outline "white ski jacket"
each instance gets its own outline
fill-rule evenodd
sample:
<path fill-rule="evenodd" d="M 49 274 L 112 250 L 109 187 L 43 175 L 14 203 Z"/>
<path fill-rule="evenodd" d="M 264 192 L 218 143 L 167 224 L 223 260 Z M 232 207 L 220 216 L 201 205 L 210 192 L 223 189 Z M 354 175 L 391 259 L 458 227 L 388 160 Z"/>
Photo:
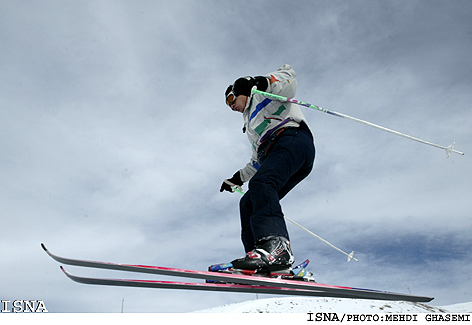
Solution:
<path fill-rule="evenodd" d="M 240 170 L 241 181 L 245 182 L 249 181 L 255 174 L 260 166 L 257 157 L 259 147 L 262 142 L 269 138 L 273 132 L 283 127 L 298 127 L 303 120 L 308 125 L 305 118 L 298 105 L 287 102 L 283 102 L 273 99 L 268 98 L 260 94 L 251 94 L 247 101 L 246 107 L 243 113 L 244 123 L 244 127 L 243 131 L 247 133 L 248 138 L 252 146 L 253 153 L 249 163 Z M 289 64 L 285 64 L 276 71 L 264 76 L 268 78 L 269 84 L 266 92 L 290 98 L 294 98 L 296 93 L 297 85 L 296 73 Z"/>

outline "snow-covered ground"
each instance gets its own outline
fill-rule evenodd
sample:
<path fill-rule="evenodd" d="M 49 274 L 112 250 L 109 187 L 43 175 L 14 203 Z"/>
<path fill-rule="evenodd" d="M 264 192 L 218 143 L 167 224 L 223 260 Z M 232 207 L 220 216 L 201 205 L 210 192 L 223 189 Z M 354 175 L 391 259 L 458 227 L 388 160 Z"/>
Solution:
<path fill-rule="evenodd" d="M 197 313 L 309 313 L 326 312 L 349 313 L 472 313 L 472 302 L 452 305 L 447 306 L 437 307 L 421 303 L 417 303 L 400 301 L 386 301 L 374 300 L 352 299 L 328 298 L 298 298 L 289 297 L 285 298 L 277 298 L 250 300 L 249 301 L 216 307 L 208 309 L 197 311 Z"/>

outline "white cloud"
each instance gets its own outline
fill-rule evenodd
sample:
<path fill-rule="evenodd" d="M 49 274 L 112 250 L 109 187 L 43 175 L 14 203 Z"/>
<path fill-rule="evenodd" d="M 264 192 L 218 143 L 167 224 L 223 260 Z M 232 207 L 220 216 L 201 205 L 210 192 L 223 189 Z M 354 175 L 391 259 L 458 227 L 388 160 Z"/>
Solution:
<path fill-rule="evenodd" d="M 60 255 L 128 263 L 155 264 L 205 269 L 208 264 L 229 261 L 243 253 L 239 238 L 238 194 L 218 193 L 221 182 L 247 163 L 251 150 L 242 131 L 242 117 L 224 107 L 223 92 L 238 76 L 265 74 L 288 62 L 297 70 L 299 82 L 297 98 L 446 146 L 456 140 L 456 149 L 466 152 L 465 156 L 453 155 L 447 160 L 443 151 L 355 123 L 303 108 L 316 139 L 317 155 L 314 173 L 282 201 L 285 214 L 346 251 L 355 250 L 361 262 L 347 264 L 343 255 L 293 226 L 289 226 L 298 259 L 309 258 L 319 280 L 395 291 L 409 285 L 417 291 L 428 291 L 438 278 L 451 278 L 448 284 L 431 293 L 443 304 L 456 303 L 458 297 L 471 291 L 460 272 L 470 266 L 459 240 L 445 253 L 456 254 L 453 273 L 438 261 L 415 264 L 406 258 L 400 270 L 380 257 L 395 246 L 399 256 L 425 256 L 421 244 L 416 252 L 399 242 L 392 246 L 375 246 L 381 241 L 424 239 L 428 250 L 444 253 L 445 237 L 458 238 L 469 244 L 463 232 L 471 226 L 470 207 L 470 126 L 471 78 L 465 67 L 470 66 L 470 6 L 467 2 L 397 3 L 303 2 L 289 7 L 283 2 L 222 3 L 214 1 L 158 3 L 93 2 L 33 4 L 3 0 L 0 5 L 2 51 L 0 55 L 0 227 L 2 299 L 44 299 L 50 311 L 118 311 L 125 295 L 127 311 L 190 311 L 248 299 L 248 295 L 210 294 L 83 286 L 70 282 L 38 247 L 42 241 Z M 397 275 L 389 283 L 384 276 L 396 271 Z"/>

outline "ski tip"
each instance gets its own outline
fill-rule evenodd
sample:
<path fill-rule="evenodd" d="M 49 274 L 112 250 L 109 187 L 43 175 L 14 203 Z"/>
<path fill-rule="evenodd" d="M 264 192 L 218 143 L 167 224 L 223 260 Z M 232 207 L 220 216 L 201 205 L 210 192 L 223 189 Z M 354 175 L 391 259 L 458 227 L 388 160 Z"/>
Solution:
<path fill-rule="evenodd" d="M 43 250 L 47 252 L 48 251 L 44 244 L 42 243 L 41 242 L 41 246 Z"/>
<path fill-rule="evenodd" d="M 68 273 L 62 265 L 59 266 L 61 271 L 62 271 L 65 276 L 67 276 L 67 277 L 72 279 L 71 275 Z"/>
<path fill-rule="evenodd" d="M 60 269 L 63 273 L 64 274 L 68 277 L 71 278 L 71 274 L 67 272 L 63 266 L 62 265 L 58 266 L 60 267 Z"/>

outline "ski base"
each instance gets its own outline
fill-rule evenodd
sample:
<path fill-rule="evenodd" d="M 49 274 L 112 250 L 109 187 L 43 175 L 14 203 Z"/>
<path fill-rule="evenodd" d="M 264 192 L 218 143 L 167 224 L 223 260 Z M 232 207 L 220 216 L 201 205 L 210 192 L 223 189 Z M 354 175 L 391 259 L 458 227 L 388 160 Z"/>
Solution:
<path fill-rule="evenodd" d="M 104 269 L 143 273 L 154 274 L 169 276 L 218 281 L 224 283 L 195 283 L 164 281 L 138 280 L 107 279 L 91 278 L 74 276 L 67 272 L 61 267 L 66 276 L 77 282 L 87 284 L 139 287 L 196 290 L 238 292 L 312 296 L 382 300 L 397 300 L 417 302 L 430 302 L 433 298 L 366 289 L 324 284 L 308 281 L 299 281 L 276 278 L 272 278 L 217 272 L 182 269 L 154 266 L 122 264 L 83 260 L 62 257 L 52 254 L 42 243 L 41 245 L 45 252 L 52 258 L 60 263 L 77 266 Z"/>

